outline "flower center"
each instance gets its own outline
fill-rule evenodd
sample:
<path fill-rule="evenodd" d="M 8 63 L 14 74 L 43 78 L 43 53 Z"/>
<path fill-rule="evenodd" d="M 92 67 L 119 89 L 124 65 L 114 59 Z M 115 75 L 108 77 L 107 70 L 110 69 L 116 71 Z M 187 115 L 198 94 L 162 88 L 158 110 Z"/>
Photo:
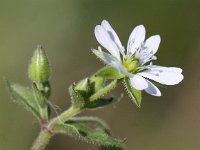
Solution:
<path fill-rule="evenodd" d="M 122 63 L 126 70 L 130 73 L 136 73 L 137 70 L 140 65 L 139 61 L 140 60 L 134 57 L 130 57 L 132 58 L 128 58 L 123 61 L 123 63 Z"/>

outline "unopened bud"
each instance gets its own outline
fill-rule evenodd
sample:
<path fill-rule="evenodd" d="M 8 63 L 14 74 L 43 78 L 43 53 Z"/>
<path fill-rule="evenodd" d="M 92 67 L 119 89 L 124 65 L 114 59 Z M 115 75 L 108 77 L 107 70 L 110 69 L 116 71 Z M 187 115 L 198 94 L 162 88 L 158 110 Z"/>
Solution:
<path fill-rule="evenodd" d="M 40 82 L 44 82 L 48 80 L 50 76 L 50 68 L 47 56 L 42 46 L 40 45 L 38 45 L 33 55 L 31 63 L 29 66 L 29 71 L 28 69 L 29 74 L 29 78 L 33 81 Z"/>

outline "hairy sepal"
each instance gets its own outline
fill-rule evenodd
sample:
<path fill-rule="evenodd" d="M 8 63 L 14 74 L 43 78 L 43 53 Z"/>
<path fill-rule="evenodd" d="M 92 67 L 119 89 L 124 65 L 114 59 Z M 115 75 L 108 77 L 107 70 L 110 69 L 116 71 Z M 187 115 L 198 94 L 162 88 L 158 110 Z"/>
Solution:
<path fill-rule="evenodd" d="M 142 96 L 142 92 L 139 90 L 135 90 L 137 89 L 133 88 L 130 82 L 130 79 L 128 78 L 126 78 L 124 79 L 125 87 L 130 97 L 136 105 L 137 107 L 141 107 Z"/>
<path fill-rule="evenodd" d="M 107 79 L 120 79 L 125 77 L 125 75 L 120 73 L 117 69 L 109 65 L 106 66 L 102 68 L 98 71 L 97 72 L 95 75 L 95 76 L 100 77 Z"/>

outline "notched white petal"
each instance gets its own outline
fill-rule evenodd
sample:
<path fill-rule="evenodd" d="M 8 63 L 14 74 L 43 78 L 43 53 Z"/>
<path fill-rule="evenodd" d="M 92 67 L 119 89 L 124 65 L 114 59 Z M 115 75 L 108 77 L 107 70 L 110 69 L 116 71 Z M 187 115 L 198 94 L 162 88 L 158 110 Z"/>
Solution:
<path fill-rule="evenodd" d="M 148 87 L 144 90 L 149 94 L 155 96 L 161 96 L 161 92 L 160 91 L 155 85 L 150 82 L 151 81 L 146 80 L 148 84 Z"/>
<path fill-rule="evenodd" d="M 115 57 L 120 61 L 121 61 L 120 55 L 120 51 L 123 55 L 124 54 L 123 47 L 119 39 L 119 38 L 116 33 L 111 26 L 106 20 L 103 20 L 101 24 L 102 25 L 97 25 L 95 28 L 95 35 L 98 42 L 106 49 Z"/>
<path fill-rule="evenodd" d="M 145 37 L 145 31 L 146 33 L 145 28 L 143 25 L 138 25 L 140 26 L 136 26 L 133 30 L 129 37 L 129 38 L 127 46 L 127 54 L 129 57 L 135 53 L 135 52 L 141 45 L 144 41 Z"/>
<path fill-rule="evenodd" d="M 139 90 L 143 90 L 147 88 L 148 86 L 148 82 L 147 84 L 146 78 L 145 80 L 142 76 L 138 75 L 131 75 L 133 74 L 129 75 L 131 84 L 135 89 Z"/>
<path fill-rule="evenodd" d="M 120 54 L 118 49 L 115 44 L 114 44 L 112 40 L 105 29 L 102 26 L 98 25 L 95 28 L 95 35 L 98 42 L 106 49 L 115 57 L 120 61 L 121 61 Z"/>
<path fill-rule="evenodd" d="M 161 40 L 160 36 L 159 35 L 155 35 L 153 36 L 152 36 L 145 41 L 144 46 L 145 50 L 149 52 L 150 54 L 154 55 L 157 51 L 159 47 Z"/>
<path fill-rule="evenodd" d="M 101 24 L 108 33 L 110 36 L 110 37 L 115 43 L 121 52 L 123 46 L 122 45 L 120 40 L 118 36 L 107 20 L 103 20 Z"/>

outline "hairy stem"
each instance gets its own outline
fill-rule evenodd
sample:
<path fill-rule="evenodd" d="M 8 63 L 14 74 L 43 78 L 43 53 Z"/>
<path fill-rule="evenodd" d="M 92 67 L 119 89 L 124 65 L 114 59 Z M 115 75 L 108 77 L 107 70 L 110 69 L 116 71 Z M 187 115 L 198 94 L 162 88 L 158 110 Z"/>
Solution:
<path fill-rule="evenodd" d="M 113 81 L 105 87 L 101 89 L 90 97 L 89 99 L 91 102 L 96 100 L 102 96 L 106 94 L 116 87 L 122 80 L 123 79 L 118 79 Z"/>
<path fill-rule="evenodd" d="M 51 120 L 49 124 L 48 123 L 48 128 L 52 127 L 57 123 L 63 123 L 70 118 L 78 114 L 79 112 L 80 114 L 81 109 L 77 108 L 72 106 L 73 107 L 71 107 L 67 110 L 65 111 L 61 114 L 55 118 Z"/>
<path fill-rule="evenodd" d="M 53 132 L 52 132 L 47 129 L 42 129 L 39 134 L 32 147 L 31 150 L 45 150 L 46 145 L 50 142 L 49 141 L 53 135 Z"/>
<path fill-rule="evenodd" d="M 67 110 L 55 118 L 51 120 L 48 124 L 44 124 L 43 123 L 42 128 L 40 132 L 31 149 L 32 150 L 44 150 L 46 146 L 49 142 L 49 141 L 54 134 L 55 134 L 53 129 L 55 124 L 60 123 L 64 123 L 65 121 L 73 116 L 74 116 L 80 112 L 81 110 L 72 106 L 73 107 L 71 107 Z"/>

